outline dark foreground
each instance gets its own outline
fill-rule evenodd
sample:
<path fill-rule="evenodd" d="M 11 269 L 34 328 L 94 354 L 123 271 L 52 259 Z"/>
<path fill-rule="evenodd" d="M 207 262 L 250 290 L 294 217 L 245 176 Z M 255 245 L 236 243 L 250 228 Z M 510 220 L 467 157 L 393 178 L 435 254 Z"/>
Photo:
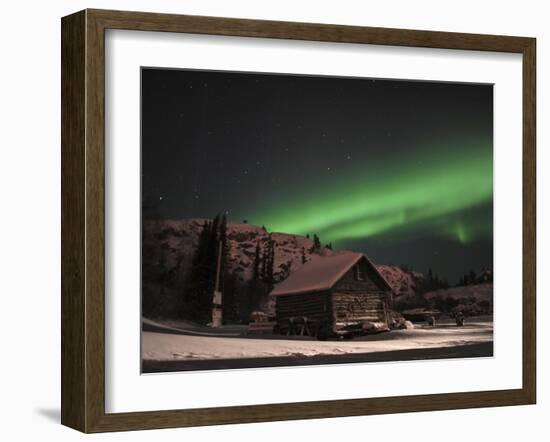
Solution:
<path fill-rule="evenodd" d="M 142 373 L 151 373 L 200 370 L 215 370 L 272 367 L 317 365 L 351 363 L 387 362 L 440 359 L 493 357 L 493 342 L 483 342 L 451 347 L 442 347 L 386 351 L 332 355 L 296 356 L 268 357 L 232 359 L 194 360 L 167 360 L 163 361 L 149 360 L 142 360 Z"/>

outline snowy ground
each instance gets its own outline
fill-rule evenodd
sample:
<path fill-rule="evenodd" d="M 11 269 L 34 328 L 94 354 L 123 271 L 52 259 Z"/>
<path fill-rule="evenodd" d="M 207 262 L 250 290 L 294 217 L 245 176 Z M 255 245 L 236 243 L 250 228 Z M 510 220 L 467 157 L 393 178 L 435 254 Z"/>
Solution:
<path fill-rule="evenodd" d="M 168 328 L 161 332 L 144 331 L 142 335 L 142 357 L 144 361 L 186 361 L 282 357 L 313 357 L 321 355 L 347 355 L 408 350 L 461 347 L 471 344 L 491 343 L 493 339 L 493 322 L 488 319 L 472 320 L 463 327 L 456 327 L 452 322 L 440 323 L 436 328 L 419 326 L 411 330 L 401 330 L 344 341 L 337 340 L 321 342 L 315 340 L 293 339 L 254 339 L 242 337 L 214 337 L 197 334 L 172 334 Z"/>

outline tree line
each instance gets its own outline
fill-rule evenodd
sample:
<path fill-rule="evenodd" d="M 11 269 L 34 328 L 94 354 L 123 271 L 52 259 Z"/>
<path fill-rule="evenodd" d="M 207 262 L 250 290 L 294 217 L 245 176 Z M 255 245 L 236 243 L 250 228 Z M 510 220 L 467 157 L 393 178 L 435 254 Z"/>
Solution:
<path fill-rule="evenodd" d="M 142 261 L 142 312 L 146 316 L 189 320 L 205 324 L 211 320 L 212 304 L 216 281 L 218 255 L 221 250 L 219 288 L 222 293 L 222 301 L 224 322 L 248 322 L 252 311 L 259 308 L 260 301 L 266 298 L 276 281 L 275 268 L 276 243 L 271 234 L 267 234 L 263 240 L 257 240 L 251 267 L 251 275 L 243 280 L 229 265 L 231 251 L 227 233 L 227 216 L 218 214 L 213 219 L 205 220 L 200 229 L 197 245 L 189 265 L 184 269 L 183 255 L 179 256 L 175 266 L 169 266 L 163 253 L 156 250 L 152 243 L 144 241 Z M 281 273 L 290 272 L 290 264 L 281 263 Z"/>
<path fill-rule="evenodd" d="M 168 263 L 166 256 L 162 249 L 169 246 L 161 242 L 167 238 L 166 233 L 159 232 L 152 242 L 150 238 L 143 238 L 142 261 L 142 313 L 146 316 L 189 320 L 205 324 L 211 320 L 212 304 L 216 281 L 218 255 L 221 251 L 219 283 L 222 294 L 223 317 L 225 322 L 248 322 L 252 311 L 261 308 L 260 301 L 265 300 L 275 283 L 287 277 L 291 270 L 291 261 L 275 263 L 277 245 L 270 232 L 262 225 L 266 234 L 256 241 L 249 274 L 244 279 L 230 266 L 231 252 L 226 215 L 217 214 L 214 218 L 205 220 L 200 227 L 196 248 L 191 259 L 185 261 L 183 253 L 173 262 Z M 313 233 L 311 247 L 301 249 L 301 263 L 309 262 L 308 253 L 318 253 L 323 246 L 318 235 Z M 324 247 L 331 249 L 333 244 L 328 243 Z"/>

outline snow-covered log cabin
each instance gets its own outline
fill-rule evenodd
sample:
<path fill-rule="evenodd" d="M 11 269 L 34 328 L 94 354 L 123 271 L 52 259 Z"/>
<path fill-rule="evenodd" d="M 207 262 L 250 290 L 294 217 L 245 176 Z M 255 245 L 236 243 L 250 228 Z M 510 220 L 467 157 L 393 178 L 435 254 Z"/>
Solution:
<path fill-rule="evenodd" d="M 331 336 L 349 336 L 367 331 L 388 329 L 389 308 L 392 302 L 392 288 L 368 258 L 363 253 L 347 252 L 339 252 L 328 256 L 315 256 L 285 280 L 275 285 L 271 293 L 275 300 L 275 307 L 277 326 L 282 334 L 305 334 L 324 339 Z"/>

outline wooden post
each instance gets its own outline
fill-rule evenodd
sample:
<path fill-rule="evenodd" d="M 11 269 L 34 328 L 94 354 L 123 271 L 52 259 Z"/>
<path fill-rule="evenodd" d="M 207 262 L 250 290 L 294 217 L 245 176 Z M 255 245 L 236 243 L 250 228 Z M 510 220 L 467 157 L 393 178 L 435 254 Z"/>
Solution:
<path fill-rule="evenodd" d="M 219 246 L 218 251 L 216 271 L 215 284 L 215 288 L 213 296 L 212 319 L 212 327 L 217 328 L 222 326 L 223 316 L 222 298 L 222 294 L 220 290 L 221 264 L 222 253 L 223 245 L 222 241 L 219 241 Z"/>
<path fill-rule="evenodd" d="M 218 292 L 219 290 L 220 282 L 221 262 L 222 254 L 222 250 L 223 246 L 222 241 L 219 241 L 218 255 L 217 259 L 216 276 L 215 287 L 215 291 Z"/>

